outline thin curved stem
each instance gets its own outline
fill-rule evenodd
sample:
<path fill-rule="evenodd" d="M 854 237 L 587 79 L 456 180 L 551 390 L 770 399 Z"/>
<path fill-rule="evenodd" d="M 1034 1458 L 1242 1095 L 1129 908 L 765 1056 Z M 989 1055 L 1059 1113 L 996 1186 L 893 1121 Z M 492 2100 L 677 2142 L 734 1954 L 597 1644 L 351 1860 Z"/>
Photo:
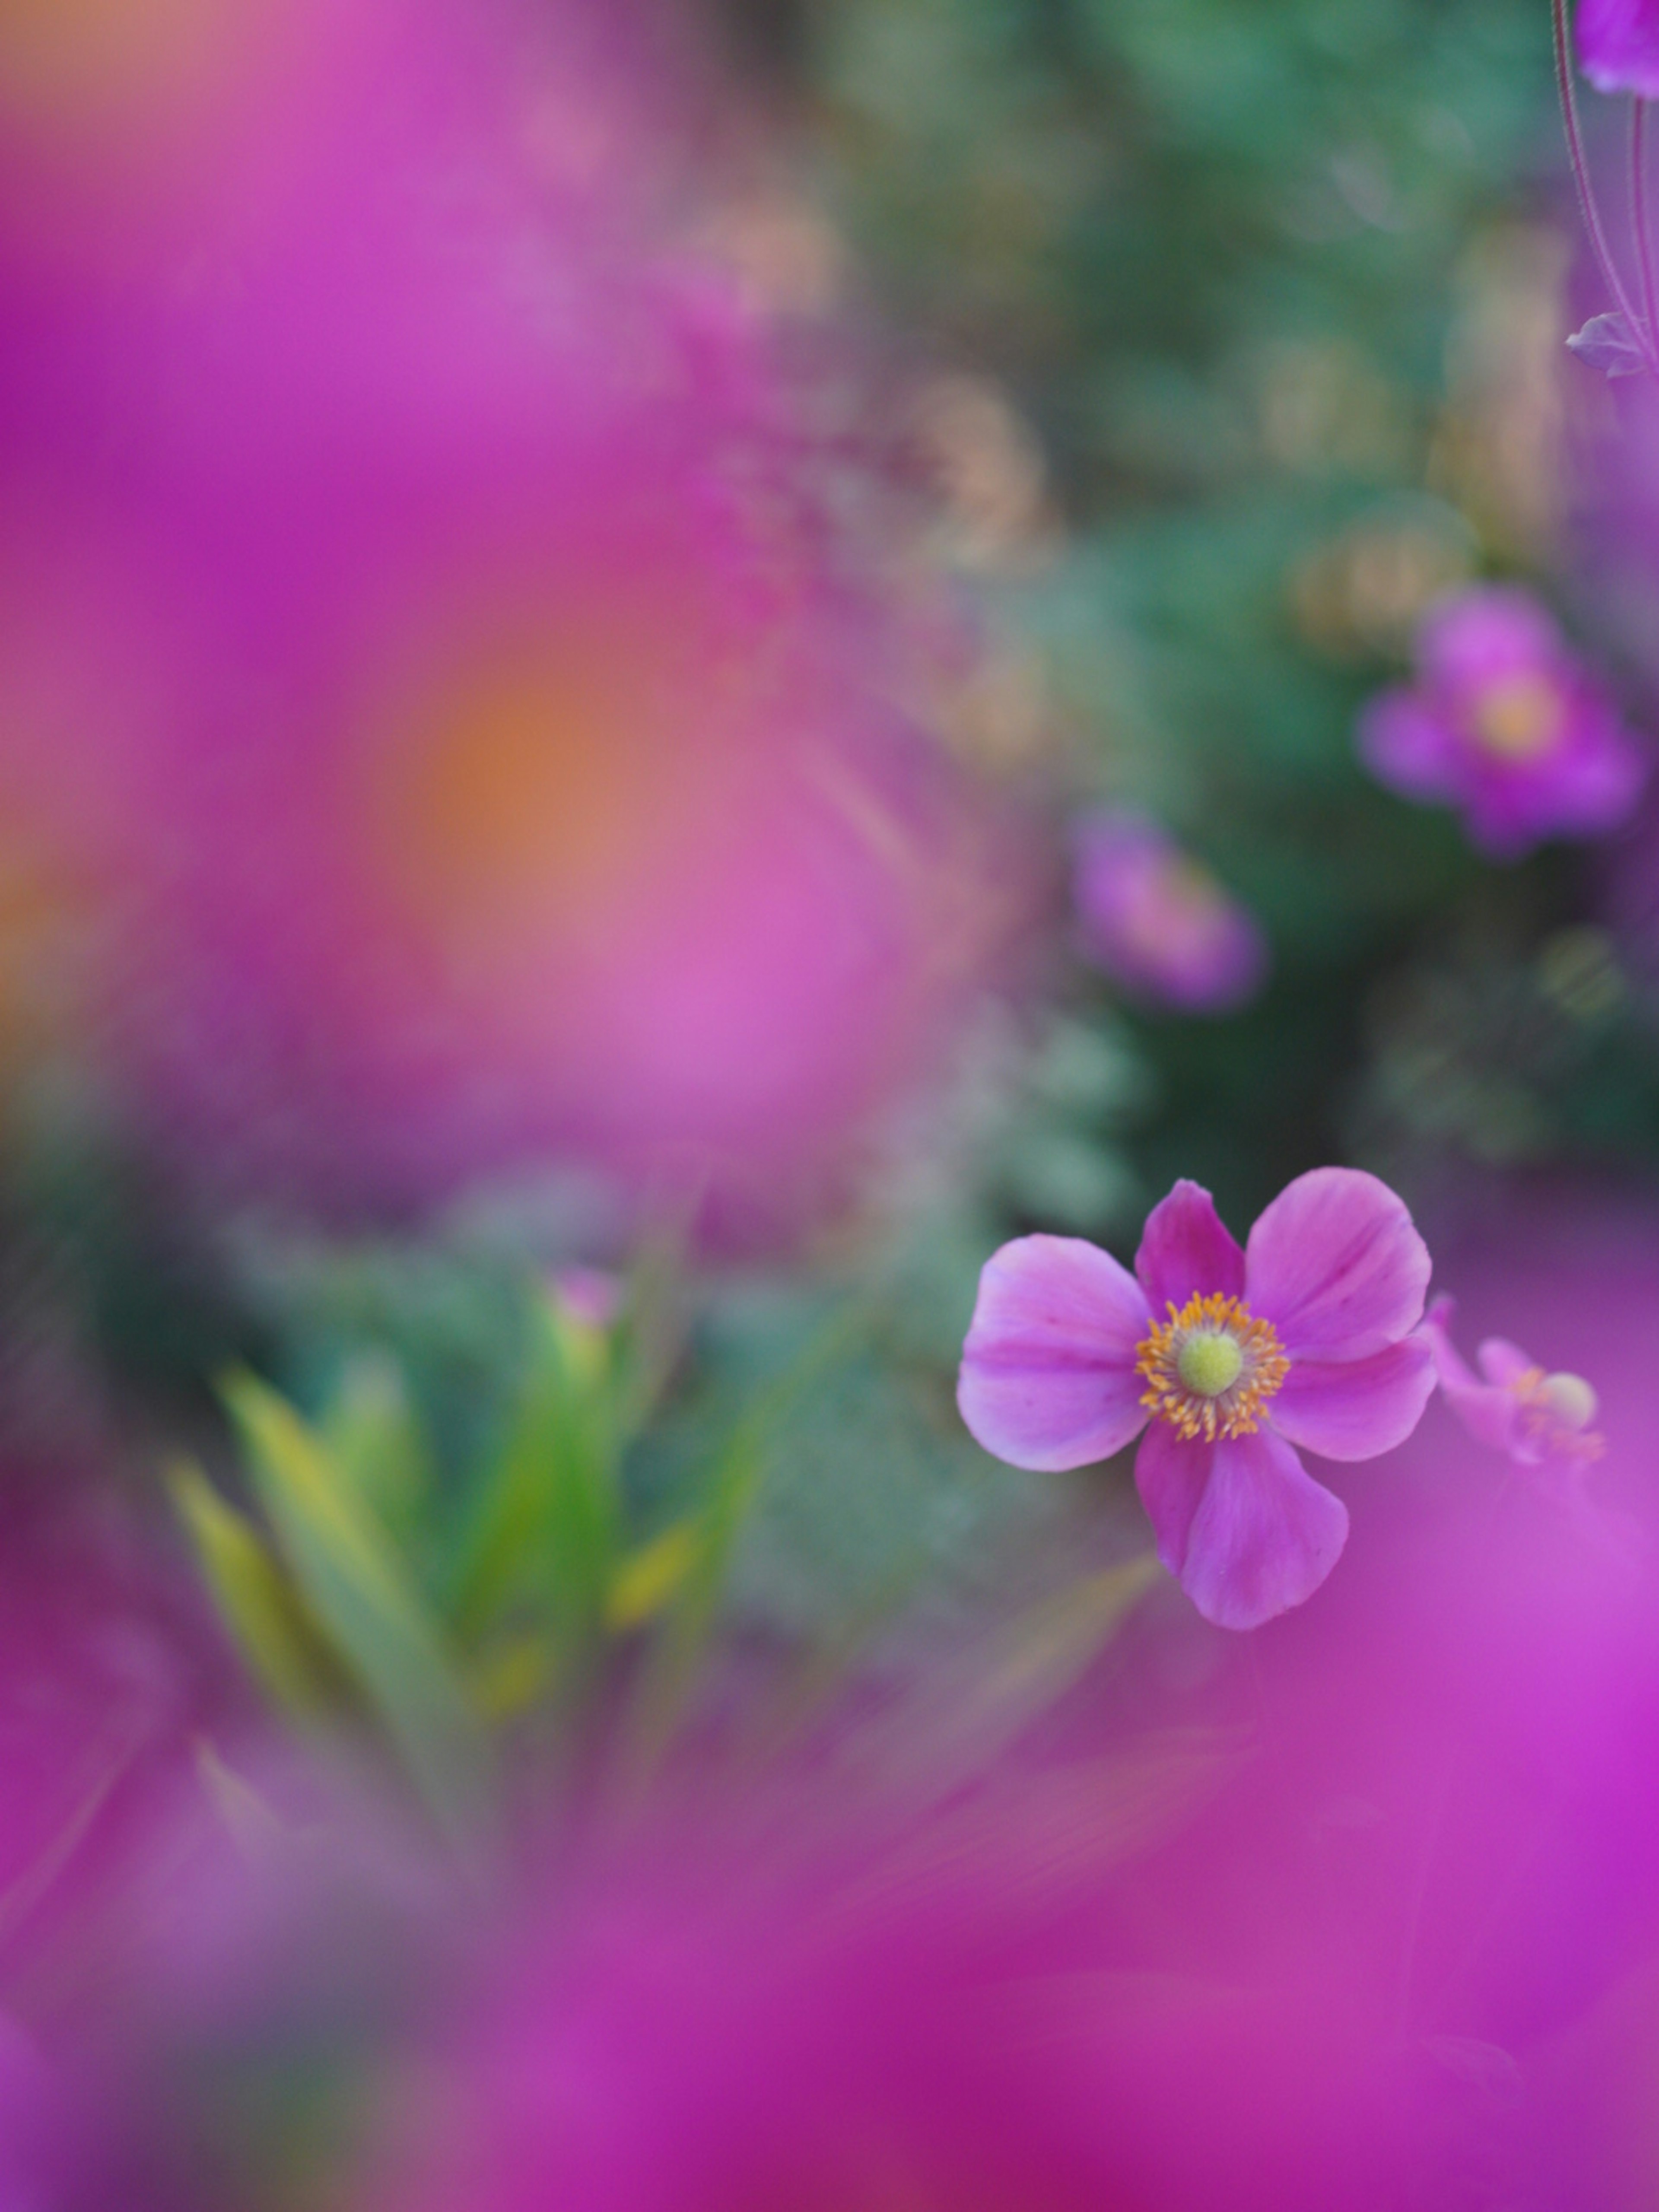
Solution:
<path fill-rule="evenodd" d="M 1656 304 L 1656 276 L 1651 246 L 1648 191 L 1648 164 L 1647 101 L 1637 96 L 1632 102 L 1630 142 L 1630 181 L 1632 234 L 1635 244 L 1649 346 L 1659 350 L 1659 309 Z"/>
<path fill-rule="evenodd" d="M 1555 69 L 1569 155 L 1583 218 L 1600 270 L 1615 305 L 1641 349 L 1650 371 L 1659 374 L 1659 363 L 1651 331 L 1634 311 L 1613 259 L 1592 188 L 1577 112 L 1573 80 L 1567 0 L 1553 0 Z"/>

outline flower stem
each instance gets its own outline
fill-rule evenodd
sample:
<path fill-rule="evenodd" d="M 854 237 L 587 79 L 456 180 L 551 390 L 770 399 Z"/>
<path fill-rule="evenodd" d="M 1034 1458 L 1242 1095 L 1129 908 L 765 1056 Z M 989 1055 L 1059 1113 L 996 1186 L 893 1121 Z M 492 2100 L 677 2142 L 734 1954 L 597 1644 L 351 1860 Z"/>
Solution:
<path fill-rule="evenodd" d="M 1650 373 L 1659 374 L 1652 331 L 1634 312 L 1613 259 L 1592 188 L 1578 116 L 1573 80 L 1567 0 L 1553 0 L 1555 69 L 1569 155 L 1583 218 L 1601 272 L 1619 311 L 1642 351 Z"/>
<path fill-rule="evenodd" d="M 1635 242 L 1643 300 L 1644 317 L 1650 349 L 1659 349 L 1659 307 L 1656 304 L 1656 276 L 1651 246 L 1648 195 L 1648 137 L 1646 123 L 1648 103 L 1638 96 L 1632 100 L 1630 145 L 1630 179 L 1632 233 Z"/>

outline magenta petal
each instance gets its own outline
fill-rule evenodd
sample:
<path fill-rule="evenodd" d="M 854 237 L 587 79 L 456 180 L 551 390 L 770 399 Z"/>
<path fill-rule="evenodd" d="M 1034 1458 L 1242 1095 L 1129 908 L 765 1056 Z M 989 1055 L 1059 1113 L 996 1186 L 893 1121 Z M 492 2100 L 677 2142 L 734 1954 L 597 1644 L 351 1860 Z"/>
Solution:
<path fill-rule="evenodd" d="M 1418 1334 L 1429 1347 L 1442 1393 L 1468 1433 L 1481 1443 L 1498 1450 L 1510 1449 L 1519 1408 L 1513 1393 L 1500 1385 L 1506 1377 L 1493 1376 L 1485 1356 L 1496 1340 L 1481 1347 L 1481 1364 L 1489 1378 L 1482 1382 L 1452 1346 L 1448 1330 L 1455 1309 L 1452 1298 L 1437 1297 Z"/>
<path fill-rule="evenodd" d="M 1549 793 L 1553 823 L 1565 831 L 1592 835 L 1620 827 L 1633 810 L 1649 775 L 1649 763 L 1617 723 L 1610 720 L 1595 725 L 1577 750 L 1563 761 Z"/>
<path fill-rule="evenodd" d="M 1380 694 L 1364 711 L 1358 728 L 1357 743 L 1362 760 L 1380 782 L 1412 799 L 1435 799 L 1450 795 L 1456 781 L 1457 750 L 1455 737 L 1444 722 L 1413 691 L 1398 689 Z"/>
<path fill-rule="evenodd" d="M 1341 1501 L 1308 1475 L 1292 1448 L 1269 1429 L 1212 1446 L 1209 1480 L 1191 1522 L 1180 1582 L 1200 1613 L 1218 1626 L 1241 1630 L 1252 1628 L 1309 1598 L 1329 1574 L 1346 1543 L 1349 1515 Z"/>
<path fill-rule="evenodd" d="M 1536 1371 L 1538 1364 L 1522 1349 L 1508 1340 L 1491 1338 L 1482 1341 L 1477 1349 L 1477 1362 L 1488 1383 L 1505 1388 L 1516 1382 L 1525 1375 Z"/>
<path fill-rule="evenodd" d="M 1135 1470 L 1137 1489 L 1153 1527 L 1158 1558 L 1167 1571 L 1179 1577 L 1186 1563 L 1191 1528 L 1209 1479 L 1213 1444 L 1183 1439 L 1169 1423 L 1159 1419 L 1150 1425 L 1137 1454 Z"/>
<path fill-rule="evenodd" d="M 1478 585 L 1460 591 L 1438 602 L 1423 617 L 1413 644 L 1419 679 L 1435 695 L 1465 695 L 1504 677 L 1538 671 L 1559 662 L 1563 650 L 1559 627 L 1550 611 L 1526 590 L 1510 586 Z"/>
<path fill-rule="evenodd" d="M 1443 1387 L 1479 1387 L 1477 1378 L 1452 1344 L 1449 1333 L 1456 1315 L 1455 1299 L 1443 1292 L 1430 1304 L 1419 1332 L 1430 1346 L 1438 1380 Z"/>
<path fill-rule="evenodd" d="M 1358 1170 L 1328 1167 L 1301 1176 L 1267 1206 L 1251 1230 L 1246 1249 L 1246 1295 L 1252 1311 L 1273 1322 L 1291 1359 L 1352 1360 L 1366 1358 L 1404 1337 L 1419 1320 L 1431 1271 L 1431 1258 L 1403 1201 L 1376 1177 Z"/>
<path fill-rule="evenodd" d="M 1437 1381 L 1431 1347 L 1420 1332 L 1364 1359 L 1347 1362 L 1295 1361 L 1269 1411 L 1273 1425 L 1292 1443 L 1330 1459 L 1350 1462 L 1369 1459 L 1402 1443 L 1416 1427 Z"/>
<path fill-rule="evenodd" d="M 1127 1443 L 1147 1419 L 1139 1400 L 1143 1385 L 1134 1371 L 1135 1351 L 1150 1328 L 1146 1301 L 1134 1279 L 1112 1256 L 1083 1240 L 1038 1235 L 1006 1244 L 986 1263 L 963 1358 L 957 1399 L 967 1428 L 988 1452 L 1016 1466 L 1038 1471 L 1064 1471 L 1108 1457 Z"/>
<path fill-rule="evenodd" d="M 1580 60 L 1585 76 L 1602 93 L 1630 91 L 1644 99 L 1659 99 L 1659 6 L 1655 0 L 1580 0 L 1575 27 Z"/>
<path fill-rule="evenodd" d="M 1182 1178 L 1147 1218 L 1134 1269 L 1154 1315 L 1161 1316 L 1167 1303 L 1181 1308 L 1194 1293 L 1242 1296 L 1244 1284 L 1244 1255 L 1235 1239 L 1220 1220 L 1209 1191 Z"/>

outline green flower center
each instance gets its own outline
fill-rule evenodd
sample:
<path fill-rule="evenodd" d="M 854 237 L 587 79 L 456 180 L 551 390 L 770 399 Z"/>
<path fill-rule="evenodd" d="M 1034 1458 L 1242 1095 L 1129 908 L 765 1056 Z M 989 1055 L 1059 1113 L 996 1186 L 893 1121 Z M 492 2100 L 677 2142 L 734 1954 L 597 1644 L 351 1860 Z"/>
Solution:
<path fill-rule="evenodd" d="M 1237 1338 L 1230 1333 L 1195 1331 L 1187 1336 L 1179 1351 L 1176 1365 L 1181 1382 L 1193 1393 L 1206 1398 L 1218 1397 L 1228 1390 L 1242 1374 L 1244 1356 Z"/>

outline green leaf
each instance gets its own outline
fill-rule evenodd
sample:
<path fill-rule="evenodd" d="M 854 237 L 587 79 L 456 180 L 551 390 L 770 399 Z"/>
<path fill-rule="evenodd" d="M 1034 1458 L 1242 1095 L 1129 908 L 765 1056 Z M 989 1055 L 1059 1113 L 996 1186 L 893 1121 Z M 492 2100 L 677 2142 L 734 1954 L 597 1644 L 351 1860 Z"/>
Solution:
<path fill-rule="evenodd" d="M 331 1461 L 388 1528 L 400 1533 L 412 1527 L 431 1483 L 431 1462 L 425 1436 L 413 1410 L 398 1364 L 382 1352 L 360 1353 L 348 1364 L 337 1392 L 319 1425 L 319 1436 Z"/>
<path fill-rule="evenodd" d="M 489 1720 L 497 1723 L 507 1722 L 527 1711 L 546 1696 L 556 1677 L 557 1656 L 550 1638 L 544 1632 L 515 1632 L 483 1650 L 469 1671 L 468 1680 L 472 1700 Z"/>
<path fill-rule="evenodd" d="M 557 1310 L 541 1299 L 533 1316 L 531 1356 L 516 1415 L 480 1493 L 452 1591 L 448 1614 L 464 1646 L 475 1646 L 506 1614 L 520 1611 L 548 1628 L 563 1665 L 572 1664 L 592 1647 L 600 1632 L 620 1542 L 615 1431 L 609 1374 L 574 1348 Z"/>
<path fill-rule="evenodd" d="M 641 1773 L 649 1771 L 672 1737 L 701 1668 L 720 1607 L 736 1539 L 758 1493 L 764 1472 L 769 1425 L 752 1419 L 741 1423 L 714 1471 L 702 1508 L 688 1528 L 689 1556 L 680 1571 L 678 1595 L 663 1623 L 643 1674 L 637 1706 L 635 1757 Z"/>
<path fill-rule="evenodd" d="M 334 1466 L 319 1438 L 285 1401 L 248 1373 L 228 1379 L 222 1391 L 243 1443 L 257 1493 L 306 1601 L 377 1712 L 429 1808 L 452 1838 L 471 1839 L 494 1812 L 494 1779 L 489 1747 L 442 1643 L 384 1529 Z"/>
<path fill-rule="evenodd" d="M 636 1708 L 636 1761 L 644 1771 L 665 1747 L 688 1701 L 718 1617 L 738 1538 L 758 1496 L 779 1429 L 804 1392 L 865 1334 L 872 1317 L 864 1307 L 851 1304 L 817 1334 L 792 1366 L 757 1398 L 736 1424 L 708 1475 L 697 1510 L 686 1523 L 691 1552 L 680 1576 L 678 1596 L 665 1617 L 644 1671 Z"/>
<path fill-rule="evenodd" d="M 616 1342 L 616 1424 L 618 1439 L 626 1442 L 642 1429 L 658 1404 L 684 1349 L 687 1322 L 682 1294 L 695 1207 L 687 1205 L 680 1218 L 666 1222 L 639 1249 L 630 1269 Z"/>
<path fill-rule="evenodd" d="M 612 1578 L 605 1607 L 606 1626 L 623 1632 L 638 1627 L 659 1614 L 683 1586 L 702 1553 L 702 1533 L 695 1522 L 684 1521 L 672 1524 L 653 1540 L 623 1559 Z"/>
<path fill-rule="evenodd" d="M 336 1658 L 309 1615 L 291 1579 L 252 1522 L 222 1498 L 195 1463 L 180 1459 L 169 1468 L 167 1480 L 177 1510 L 192 1540 L 201 1569 L 223 1621 L 272 1700 L 295 1718 L 310 1721 L 349 1702 L 348 1683 Z"/>

